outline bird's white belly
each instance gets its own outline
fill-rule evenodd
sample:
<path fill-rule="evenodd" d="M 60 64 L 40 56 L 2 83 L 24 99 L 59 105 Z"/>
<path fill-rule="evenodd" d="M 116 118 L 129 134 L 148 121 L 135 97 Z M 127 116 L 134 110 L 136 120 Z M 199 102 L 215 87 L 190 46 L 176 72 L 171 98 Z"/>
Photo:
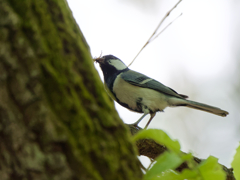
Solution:
<path fill-rule="evenodd" d="M 142 88 L 137 86 L 132 85 L 122 79 L 121 74 L 117 76 L 113 85 L 113 91 L 119 101 L 126 104 L 132 109 L 137 109 L 137 103 L 140 97 L 141 99 L 141 104 L 148 107 L 148 109 L 149 109 L 155 112 L 155 111 L 160 111 L 164 109 L 168 106 L 167 96 L 163 94 L 154 90 L 146 88 Z"/>

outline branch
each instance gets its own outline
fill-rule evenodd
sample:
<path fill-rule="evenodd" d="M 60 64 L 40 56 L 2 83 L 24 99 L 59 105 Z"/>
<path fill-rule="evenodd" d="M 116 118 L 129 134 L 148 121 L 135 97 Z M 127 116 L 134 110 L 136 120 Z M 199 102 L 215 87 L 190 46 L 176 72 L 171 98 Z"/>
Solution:
<path fill-rule="evenodd" d="M 167 150 L 167 149 L 165 146 L 161 145 L 150 139 L 141 139 L 143 140 L 138 140 L 136 143 L 138 149 L 139 155 L 143 155 L 148 157 L 152 159 L 156 159 L 156 158 Z M 233 174 L 233 170 L 232 168 L 228 168 L 221 164 L 220 164 L 225 172 L 227 176 L 226 175 L 226 180 L 235 180 L 235 178 Z M 142 128 L 131 125 L 126 124 L 130 130 L 132 135 L 135 135 L 138 131 L 142 130 Z M 179 167 L 175 169 L 180 172 L 184 170 L 185 169 L 189 169 L 189 168 L 186 162 L 185 162 L 179 166 Z M 195 162 L 198 164 L 199 164 L 205 159 L 196 158 L 198 157 L 193 157 Z"/>
<path fill-rule="evenodd" d="M 151 37 L 153 38 L 149 41 L 151 42 L 155 39 L 167 29 L 170 25 L 182 15 L 182 13 L 178 16 L 165 27 L 154 37 Z"/>
<path fill-rule="evenodd" d="M 155 30 L 148 40 L 140 50 L 133 60 L 132 61 L 128 66 L 129 67 L 135 60 L 141 52 L 151 41 L 157 37 L 168 27 L 172 24 L 172 22 L 170 23 L 155 37 L 154 36 L 157 32 L 159 28 L 160 28 L 162 24 L 171 13 L 178 5 L 183 0 L 179 0 L 177 4 L 175 4 L 175 6 L 169 10 L 160 22 Z M 180 14 L 174 21 L 180 16 L 183 14 Z"/>

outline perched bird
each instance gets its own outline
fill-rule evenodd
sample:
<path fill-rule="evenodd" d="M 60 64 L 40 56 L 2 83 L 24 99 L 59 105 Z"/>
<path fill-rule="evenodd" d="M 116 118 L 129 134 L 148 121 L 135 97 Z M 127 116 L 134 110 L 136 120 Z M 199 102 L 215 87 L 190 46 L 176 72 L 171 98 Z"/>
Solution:
<path fill-rule="evenodd" d="M 230 113 L 219 108 L 196 102 L 187 100 L 188 96 L 184 95 L 178 93 L 172 89 L 153 79 L 145 75 L 129 69 L 120 59 L 112 55 L 106 55 L 93 60 L 99 64 L 104 76 L 105 86 L 106 90 L 113 99 L 126 108 L 132 111 L 140 113 L 144 113 L 142 117 L 132 125 L 136 125 L 148 114 L 150 114 L 150 118 L 148 122 L 145 127 L 146 128 L 154 117 L 158 111 L 163 111 L 167 107 L 185 106 L 191 108 L 207 112 L 224 117 Z"/>

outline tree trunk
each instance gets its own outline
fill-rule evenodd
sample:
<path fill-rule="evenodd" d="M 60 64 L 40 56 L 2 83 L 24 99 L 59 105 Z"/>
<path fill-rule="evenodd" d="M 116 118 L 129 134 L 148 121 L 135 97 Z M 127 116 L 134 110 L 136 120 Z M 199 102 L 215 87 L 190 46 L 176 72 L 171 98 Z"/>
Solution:
<path fill-rule="evenodd" d="M 88 46 L 68 7 L 66 1 L 62 0 L 0 0 L 0 176 L 0 180 L 53 179 L 82 179 L 112 180 L 121 179 L 141 179 L 142 175 L 135 150 L 130 139 L 130 133 L 118 116 L 113 104 L 106 94 L 101 81 L 94 67 Z"/>

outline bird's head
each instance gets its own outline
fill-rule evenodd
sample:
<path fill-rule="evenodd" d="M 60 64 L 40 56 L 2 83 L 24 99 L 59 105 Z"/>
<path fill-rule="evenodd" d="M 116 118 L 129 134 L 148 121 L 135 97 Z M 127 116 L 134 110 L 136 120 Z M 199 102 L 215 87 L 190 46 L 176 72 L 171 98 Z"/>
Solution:
<path fill-rule="evenodd" d="M 113 74 L 117 74 L 123 71 L 128 69 L 128 67 L 118 58 L 112 55 L 104 55 L 106 56 L 99 57 L 94 59 L 95 62 L 99 63 L 101 69 L 102 69 L 104 76 L 105 77 L 110 75 L 111 76 Z"/>

